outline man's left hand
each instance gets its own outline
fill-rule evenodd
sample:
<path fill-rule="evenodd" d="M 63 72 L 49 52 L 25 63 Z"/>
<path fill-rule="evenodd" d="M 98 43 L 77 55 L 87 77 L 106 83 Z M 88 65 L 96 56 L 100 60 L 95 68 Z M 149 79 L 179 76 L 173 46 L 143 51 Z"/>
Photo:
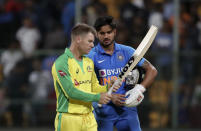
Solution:
<path fill-rule="evenodd" d="M 144 98 L 144 95 L 143 94 L 145 91 L 146 90 L 143 85 L 139 84 L 136 84 L 135 87 L 127 92 L 126 91 L 126 96 L 128 96 L 128 97 L 125 102 L 125 106 L 128 107 L 135 107 L 141 103 Z"/>

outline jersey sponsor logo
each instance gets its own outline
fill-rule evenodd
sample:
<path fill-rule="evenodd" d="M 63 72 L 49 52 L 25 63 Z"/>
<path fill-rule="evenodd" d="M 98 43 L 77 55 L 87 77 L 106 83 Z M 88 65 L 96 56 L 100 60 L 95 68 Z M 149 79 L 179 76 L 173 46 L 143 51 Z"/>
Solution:
<path fill-rule="evenodd" d="M 112 76 L 116 75 L 115 76 L 119 74 L 122 70 L 124 68 L 117 68 L 113 69 L 103 69 L 98 71 L 99 73 L 99 77 L 104 77 L 109 76 L 113 75 Z"/>
<path fill-rule="evenodd" d="M 99 70 L 99 76 L 101 77 L 105 77 L 106 75 L 106 70 L 104 68 L 103 70 Z"/>
<path fill-rule="evenodd" d="M 61 70 L 58 71 L 61 77 L 66 76 L 64 75 L 68 75 L 66 73 Z"/>
<path fill-rule="evenodd" d="M 105 61 L 104 59 L 102 60 L 97 61 L 99 64 Z"/>
<path fill-rule="evenodd" d="M 91 80 L 85 80 L 83 81 L 79 81 L 79 84 L 91 84 Z"/>
<path fill-rule="evenodd" d="M 79 83 L 75 78 L 74 81 L 75 86 L 79 86 L 80 84 Z"/>
<path fill-rule="evenodd" d="M 90 80 L 86 80 L 80 81 L 78 82 L 75 78 L 74 81 L 75 86 L 78 86 L 82 84 L 91 84 L 93 82 Z"/>
<path fill-rule="evenodd" d="M 87 66 L 87 70 L 88 72 L 92 72 L 92 68 L 89 66 Z"/>

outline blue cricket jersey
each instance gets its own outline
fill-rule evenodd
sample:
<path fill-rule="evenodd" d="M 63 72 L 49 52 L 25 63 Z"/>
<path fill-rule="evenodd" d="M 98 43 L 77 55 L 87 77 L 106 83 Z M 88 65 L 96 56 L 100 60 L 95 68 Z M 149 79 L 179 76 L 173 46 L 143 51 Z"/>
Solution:
<path fill-rule="evenodd" d="M 93 48 L 88 55 L 94 62 L 95 70 L 97 77 L 101 85 L 104 85 L 110 83 L 111 79 L 114 78 L 116 79 L 123 68 L 127 63 L 130 58 L 133 54 L 135 50 L 136 49 L 131 48 L 131 47 L 115 43 L 114 46 L 114 51 L 112 55 L 106 53 L 100 45 L 100 44 Z M 129 114 L 125 112 L 128 111 L 129 113 L 129 110 L 137 111 L 136 107 L 129 108 L 125 107 L 118 107 L 116 106 L 111 102 L 106 105 L 102 105 L 102 107 L 98 107 L 97 104 L 98 103 L 93 103 L 93 106 L 95 111 L 95 115 L 97 119 L 103 119 L 112 120 L 119 119 L 119 117 L 127 118 L 129 115 Z M 121 94 L 125 94 L 128 89 L 126 87 L 125 82 L 123 82 L 121 87 L 120 87 L 116 93 Z M 143 57 L 140 62 L 139 62 L 137 66 L 142 66 L 145 60 Z"/>

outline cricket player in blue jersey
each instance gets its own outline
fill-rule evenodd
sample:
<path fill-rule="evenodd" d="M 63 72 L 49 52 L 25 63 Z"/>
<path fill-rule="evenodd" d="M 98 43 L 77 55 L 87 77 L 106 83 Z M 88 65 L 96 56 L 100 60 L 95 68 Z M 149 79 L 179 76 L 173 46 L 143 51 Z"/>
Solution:
<path fill-rule="evenodd" d="M 94 62 L 95 70 L 96 74 L 101 85 L 104 85 L 110 83 L 112 79 L 116 79 L 123 68 L 131 57 L 135 50 L 131 47 L 119 44 L 115 42 L 116 30 L 116 25 L 113 19 L 113 17 L 109 16 L 102 16 L 104 17 L 99 17 L 96 21 L 94 26 L 97 32 L 97 37 L 99 41 L 98 45 L 92 49 L 88 55 Z M 123 81 L 122 85 L 117 92 L 112 94 L 112 101 L 109 103 L 100 107 L 95 103 L 93 103 L 94 108 L 94 112 L 98 125 L 98 131 L 113 131 L 114 126 L 119 131 L 141 131 L 141 129 L 137 111 L 136 107 L 129 107 L 125 106 L 125 99 L 126 101 L 125 95 L 128 90 L 127 85 Z M 136 65 L 143 68 L 146 72 L 144 78 L 141 83 L 135 85 L 135 89 L 134 94 L 143 94 L 146 89 L 152 84 L 157 74 L 157 71 L 153 65 L 149 61 L 144 58 L 142 58 L 140 62 Z"/>

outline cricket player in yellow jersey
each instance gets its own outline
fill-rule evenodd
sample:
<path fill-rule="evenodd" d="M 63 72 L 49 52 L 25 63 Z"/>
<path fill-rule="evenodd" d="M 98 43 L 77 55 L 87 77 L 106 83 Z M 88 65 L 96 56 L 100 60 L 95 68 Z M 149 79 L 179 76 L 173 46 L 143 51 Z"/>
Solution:
<path fill-rule="evenodd" d="M 98 102 L 101 104 L 107 104 L 111 99 L 111 95 L 107 95 L 107 86 L 101 86 L 98 81 L 96 75 L 94 71 L 94 65 L 91 59 L 84 56 L 84 55 L 89 53 L 92 48 L 95 47 L 93 43 L 96 35 L 96 31 L 92 27 L 85 24 L 78 24 L 72 29 L 71 36 L 71 40 L 72 38 L 70 49 L 66 48 L 65 53 L 58 57 L 53 65 L 52 69 L 52 73 L 54 81 L 54 85 L 56 93 L 57 101 L 57 112 L 55 120 L 55 131 L 97 131 L 97 125 L 96 121 L 92 112 L 93 111 L 92 102 Z M 121 86 L 115 88 L 113 91 L 115 91 Z"/>

